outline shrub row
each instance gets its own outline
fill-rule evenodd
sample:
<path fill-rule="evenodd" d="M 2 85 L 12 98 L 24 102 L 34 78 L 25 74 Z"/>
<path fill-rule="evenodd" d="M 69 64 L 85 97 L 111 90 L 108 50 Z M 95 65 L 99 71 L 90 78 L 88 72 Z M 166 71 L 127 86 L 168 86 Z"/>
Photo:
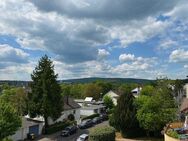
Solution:
<path fill-rule="evenodd" d="M 63 122 L 58 122 L 52 125 L 51 125 L 47 128 L 46 129 L 46 134 L 51 134 L 62 130 L 68 126 L 73 124 L 74 123 L 69 121 L 65 121 Z"/>
<path fill-rule="evenodd" d="M 96 127 L 91 130 L 89 136 L 89 140 L 92 141 L 115 141 L 115 129 L 113 127 L 107 126 L 99 126 L 101 127 Z"/>
<path fill-rule="evenodd" d="M 92 114 L 92 115 L 82 118 L 82 120 L 91 119 L 96 118 L 94 117 L 99 117 L 101 115 L 97 114 Z"/>

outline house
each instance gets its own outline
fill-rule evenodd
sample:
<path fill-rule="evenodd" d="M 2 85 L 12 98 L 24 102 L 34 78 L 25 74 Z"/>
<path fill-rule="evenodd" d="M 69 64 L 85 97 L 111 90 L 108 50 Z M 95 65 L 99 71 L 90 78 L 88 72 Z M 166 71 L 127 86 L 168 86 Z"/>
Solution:
<path fill-rule="evenodd" d="M 116 104 L 117 106 L 117 100 L 119 97 L 119 95 L 111 90 L 109 92 L 104 95 L 104 97 L 107 96 L 109 96 L 112 100 L 115 106 Z"/>
<path fill-rule="evenodd" d="M 81 106 L 74 101 L 71 97 L 65 96 L 63 99 L 64 103 L 63 110 L 64 108 L 63 112 L 62 112 L 60 117 L 55 121 L 53 121 L 53 119 L 49 117 L 48 120 L 48 124 L 51 125 L 57 122 L 64 121 L 66 118 L 67 120 L 69 115 L 73 115 L 75 120 L 76 122 L 77 120 L 77 124 L 80 120 L 80 110 Z"/>
<path fill-rule="evenodd" d="M 132 93 L 134 97 L 138 97 L 142 89 L 141 87 L 138 87 L 134 89 L 130 92 Z"/>
<path fill-rule="evenodd" d="M 98 101 L 92 100 L 94 99 L 91 97 L 87 97 L 84 99 L 75 99 L 74 101 L 80 105 L 81 107 L 87 104 L 88 105 L 101 105 L 105 103 L 102 101 Z M 90 100 L 89 101 L 89 99 L 90 99 Z M 92 99 L 91 99 L 91 98 L 92 98 Z"/>
<path fill-rule="evenodd" d="M 14 141 L 22 140 L 27 139 L 27 134 L 33 133 L 36 137 L 37 136 L 42 134 L 42 130 L 44 125 L 44 122 L 42 121 L 31 119 L 26 117 L 22 117 L 22 126 L 17 130 L 15 134 L 9 137 L 11 139 Z"/>
<path fill-rule="evenodd" d="M 83 116 L 89 116 L 93 114 L 101 114 L 105 112 L 106 110 L 106 106 L 102 105 L 84 105 L 86 106 L 82 106 L 80 110 L 80 115 Z"/>
<path fill-rule="evenodd" d="M 187 99 L 188 97 L 188 83 L 186 83 L 183 88 L 184 92 L 184 94 L 186 97 Z"/>

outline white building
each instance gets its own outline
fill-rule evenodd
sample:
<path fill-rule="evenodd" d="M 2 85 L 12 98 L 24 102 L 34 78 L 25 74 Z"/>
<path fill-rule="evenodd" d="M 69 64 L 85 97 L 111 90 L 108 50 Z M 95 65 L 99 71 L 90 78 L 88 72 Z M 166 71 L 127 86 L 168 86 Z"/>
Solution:
<path fill-rule="evenodd" d="M 134 97 L 138 97 L 142 89 L 141 87 L 138 87 L 134 89 L 130 92 L 132 93 Z"/>
<path fill-rule="evenodd" d="M 109 96 L 112 100 L 115 106 L 116 104 L 117 106 L 117 100 L 119 97 L 120 96 L 111 90 L 109 92 L 105 94 L 103 98 L 106 96 Z"/>
<path fill-rule="evenodd" d="M 78 124 L 80 121 L 80 110 L 81 106 L 75 102 L 72 98 L 68 97 L 64 97 L 64 101 L 63 112 L 62 112 L 60 117 L 55 121 L 51 120 L 53 119 L 49 117 L 48 120 L 48 124 L 51 125 L 55 123 L 55 122 L 64 121 L 66 118 L 67 120 L 69 115 L 73 115 L 75 120 Z"/>
<path fill-rule="evenodd" d="M 42 129 L 44 125 L 44 122 L 43 121 L 39 121 L 31 119 L 24 117 L 22 117 L 22 126 L 17 130 L 15 134 L 9 137 L 11 139 L 14 141 L 22 140 L 27 139 L 27 134 L 30 133 L 35 134 L 33 135 L 37 136 L 42 134 Z"/>
<path fill-rule="evenodd" d="M 184 92 L 187 99 L 188 97 L 188 83 L 186 83 L 183 88 L 184 90 Z"/>
<path fill-rule="evenodd" d="M 96 113 L 100 114 L 104 113 L 106 109 L 107 108 L 103 105 L 84 105 L 86 106 L 82 106 L 82 108 L 80 110 L 80 115 L 83 116 L 89 116 L 93 114 L 98 114 Z"/>

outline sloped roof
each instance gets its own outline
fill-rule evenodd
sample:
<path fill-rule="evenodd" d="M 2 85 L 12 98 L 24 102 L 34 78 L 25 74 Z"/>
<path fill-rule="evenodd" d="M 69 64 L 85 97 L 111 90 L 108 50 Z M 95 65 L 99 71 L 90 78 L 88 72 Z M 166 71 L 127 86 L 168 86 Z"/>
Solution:
<path fill-rule="evenodd" d="M 66 110 L 76 109 L 81 108 L 81 106 L 75 102 L 73 98 L 65 96 L 64 95 L 63 102 L 64 100 L 64 105 L 63 109 Z"/>
<path fill-rule="evenodd" d="M 111 90 L 109 92 L 104 95 L 107 95 L 111 97 L 119 97 L 119 95 Z"/>
<path fill-rule="evenodd" d="M 188 110 L 188 98 L 184 98 L 180 108 L 180 111 L 183 112 Z"/>

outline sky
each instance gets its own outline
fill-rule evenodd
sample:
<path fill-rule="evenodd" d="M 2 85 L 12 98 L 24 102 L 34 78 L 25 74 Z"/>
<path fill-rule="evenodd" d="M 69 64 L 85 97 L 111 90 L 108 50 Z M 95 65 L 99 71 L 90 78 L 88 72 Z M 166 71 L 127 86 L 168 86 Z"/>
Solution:
<path fill-rule="evenodd" d="M 31 80 L 31 74 L 41 57 L 46 54 L 52 59 L 55 66 L 55 72 L 58 73 L 58 79 L 68 79 L 90 77 L 95 77 L 112 78 L 116 77 L 127 78 L 133 78 L 154 79 L 158 77 L 163 76 L 173 79 L 184 79 L 188 74 L 188 6 L 187 0 L 95 0 L 1 0 L 0 5 L 0 80 Z"/>

